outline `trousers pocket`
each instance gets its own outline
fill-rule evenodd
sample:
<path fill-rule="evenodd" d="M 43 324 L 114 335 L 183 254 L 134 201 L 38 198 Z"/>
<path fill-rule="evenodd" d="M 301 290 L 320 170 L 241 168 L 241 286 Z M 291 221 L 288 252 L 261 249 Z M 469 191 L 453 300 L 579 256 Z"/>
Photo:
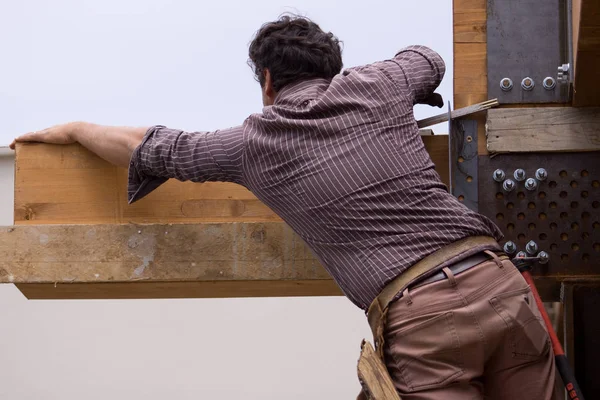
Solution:
<path fill-rule="evenodd" d="M 463 362 L 460 350 L 460 343 L 454 320 L 454 315 L 451 311 L 434 316 L 428 315 L 412 319 L 408 322 L 406 327 L 402 327 L 393 334 L 393 340 L 390 344 L 390 350 L 403 384 L 403 391 L 410 392 L 444 386 L 450 383 L 464 373 Z"/>
<path fill-rule="evenodd" d="M 512 354 L 514 358 L 528 359 L 537 359 L 547 354 L 550 348 L 550 339 L 542 318 L 529 287 L 526 287 L 521 289 L 505 293 L 490 299 L 490 303 L 496 312 L 504 321 L 507 327 L 507 340 L 511 347 Z"/>

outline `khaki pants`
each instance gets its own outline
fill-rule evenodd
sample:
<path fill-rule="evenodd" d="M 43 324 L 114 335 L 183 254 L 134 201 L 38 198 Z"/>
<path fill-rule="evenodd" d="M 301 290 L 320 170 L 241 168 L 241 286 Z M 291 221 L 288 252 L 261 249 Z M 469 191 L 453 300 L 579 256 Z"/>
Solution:
<path fill-rule="evenodd" d="M 390 304 L 385 331 L 385 344 L 384 348 L 386 364 L 396 388 L 403 400 L 526 399 L 544 400 L 558 398 L 554 392 L 555 366 L 549 336 L 530 290 L 522 276 L 510 261 L 496 262 L 491 259 L 455 276 L 448 269 L 444 269 L 447 279 L 405 291 L 400 299 Z"/>

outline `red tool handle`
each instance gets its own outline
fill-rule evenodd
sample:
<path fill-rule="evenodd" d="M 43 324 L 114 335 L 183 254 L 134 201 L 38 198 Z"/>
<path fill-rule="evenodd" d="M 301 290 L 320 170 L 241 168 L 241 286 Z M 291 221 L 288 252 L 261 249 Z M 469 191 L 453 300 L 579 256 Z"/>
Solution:
<path fill-rule="evenodd" d="M 552 347 L 554 352 L 556 365 L 558 369 L 570 399 L 575 400 L 584 400 L 581 390 L 575 378 L 574 374 L 566 357 L 562 346 L 557 336 L 537 290 L 533 279 L 531 275 L 528 271 L 522 271 L 522 275 L 530 287 L 537 306 L 543 318 L 552 343 Z"/>

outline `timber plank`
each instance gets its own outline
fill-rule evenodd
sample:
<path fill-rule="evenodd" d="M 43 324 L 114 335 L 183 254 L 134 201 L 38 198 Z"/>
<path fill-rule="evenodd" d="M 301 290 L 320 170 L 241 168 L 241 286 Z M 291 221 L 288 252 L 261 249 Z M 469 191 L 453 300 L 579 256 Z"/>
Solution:
<path fill-rule="evenodd" d="M 489 110 L 486 123 L 487 137 L 487 147 L 490 152 L 498 153 L 503 152 L 530 152 L 539 151 L 546 152 L 569 151 L 595 151 L 600 150 L 600 108 L 550 107 L 542 108 L 506 108 Z"/>
<path fill-rule="evenodd" d="M 485 0 L 453 0 L 453 7 L 454 43 L 485 43 L 487 39 L 486 37 L 487 19 L 487 6 Z"/>
<path fill-rule="evenodd" d="M 339 296 L 344 295 L 332 279 L 315 279 L 305 280 L 293 279 L 295 280 L 227 281 L 208 281 L 162 282 L 158 281 L 146 282 L 61 283 L 42 283 L 20 284 L 15 285 L 29 300 L 81 299 L 170 299 L 193 298 L 224 298 L 322 296 Z"/>
<path fill-rule="evenodd" d="M 170 180 L 147 197 L 132 205 L 128 205 L 126 191 L 127 173 L 126 169 L 114 167 L 79 145 L 58 146 L 39 144 L 17 145 L 15 180 L 15 224 L 106 223 L 125 223 L 214 222 L 249 221 L 257 222 L 280 221 L 279 217 L 245 188 L 236 184 L 221 182 L 193 183 Z"/>
<path fill-rule="evenodd" d="M 244 187 L 232 183 L 216 182 L 198 183 L 170 180 L 145 198 L 131 205 L 127 203 L 126 191 L 127 171 L 109 164 L 79 145 L 60 146 L 39 144 L 18 144 L 16 156 L 14 224 L 72 224 L 143 223 L 268 222 L 281 220 L 274 212 Z M 448 184 L 448 144 L 447 135 L 431 135 L 421 137 L 444 183 Z"/>
<path fill-rule="evenodd" d="M 13 226 L 0 229 L 0 282 L 8 283 L 103 282 L 131 282 L 144 280 L 167 281 L 228 281 L 305 279 L 328 279 L 329 275 L 322 267 L 302 240 L 283 222 L 266 223 L 182 224 L 170 224 L 68 225 Z"/>
<path fill-rule="evenodd" d="M 283 221 L 269 223 L 177 224 L 59 225 L 17 226 L 0 228 L 0 283 L 14 283 L 29 299 L 101 299 L 152 298 L 214 298 L 237 297 L 314 296 L 342 295 L 341 291 L 302 240 Z"/>
<path fill-rule="evenodd" d="M 465 107 L 475 103 L 487 100 L 487 64 L 486 55 L 487 47 L 486 43 L 455 43 L 454 48 L 454 94 L 455 98 L 454 109 Z M 474 101 L 475 98 L 483 100 Z"/>
<path fill-rule="evenodd" d="M 454 55 L 454 109 L 465 107 L 488 100 L 487 87 L 487 0 L 453 0 L 453 33 Z M 485 143 L 485 115 L 483 113 L 469 118 L 477 121 L 478 131 L 478 154 L 487 154 Z"/>

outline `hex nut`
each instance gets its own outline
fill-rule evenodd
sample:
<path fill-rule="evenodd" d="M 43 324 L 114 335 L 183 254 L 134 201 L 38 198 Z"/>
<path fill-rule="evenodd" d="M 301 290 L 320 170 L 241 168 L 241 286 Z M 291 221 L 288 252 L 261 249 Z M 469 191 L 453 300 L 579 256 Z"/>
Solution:
<path fill-rule="evenodd" d="M 504 245 L 503 249 L 505 253 L 510 254 L 512 254 L 516 252 L 517 248 L 515 243 L 511 241 L 507 241 Z"/>
<path fill-rule="evenodd" d="M 521 181 L 525 180 L 526 176 L 526 175 L 525 171 L 521 168 L 519 168 L 514 171 L 513 175 L 516 181 Z"/>
<path fill-rule="evenodd" d="M 544 251 L 540 251 L 537 256 L 540 264 L 545 264 L 549 262 L 550 257 L 548 253 Z"/>
<path fill-rule="evenodd" d="M 544 77 L 543 84 L 544 89 L 549 90 L 553 90 L 556 86 L 556 80 L 552 77 L 549 76 L 545 78 Z"/>
<path fill-rule="evenodd" d="M 537 181 L 533 178 L 528 178 L 525 183 L 525 187 L 526 189 L 531 191 L 536 190 L 537 186 Z"/>
<path fill-rule="evenodd" d="M 535 83 L 533 79 L 529 77 L 525 77 L 521 82 L 521 86 L 523 90 L 528 91 L 530 91 L 534 89 Z"/>
<path fill-rule="evenodd" d="M 493 179 L 497 182 L 503 182 L 506 177 L 506 175 L 504 171 L 500 169 L 496 169 L 493 173 Z"/>
<path fill-rule="evenodd" d="M 500 82 L 500 87 L 502 91 L 508 91 L 512 90 L 513 86 L 513 82 L 510 78 L 506 77 L 504 78 L 502 78 Z"/>
<path fill-rule="evenodd" d="M 509 192 L 515 189 L 516 185 L 515 182 L 510 179 L 508 179 L 503 182 L 503 189 L 508 192 Z"/>
<path fill-rule="evenodd" d="M 548 175 L 547 171 L 543 168 L 538 168 L 535 173 L 535 178 L 540 181 L 544 181 L 548 176 Z"/>
<path fill-rule="evenodd" d="M 532 240 L 527 243 L 526 248 L 527 253 L 531 255 L 535 255 L 536 254 L 538 250 L 538 246 L 536 242 Z"/>

